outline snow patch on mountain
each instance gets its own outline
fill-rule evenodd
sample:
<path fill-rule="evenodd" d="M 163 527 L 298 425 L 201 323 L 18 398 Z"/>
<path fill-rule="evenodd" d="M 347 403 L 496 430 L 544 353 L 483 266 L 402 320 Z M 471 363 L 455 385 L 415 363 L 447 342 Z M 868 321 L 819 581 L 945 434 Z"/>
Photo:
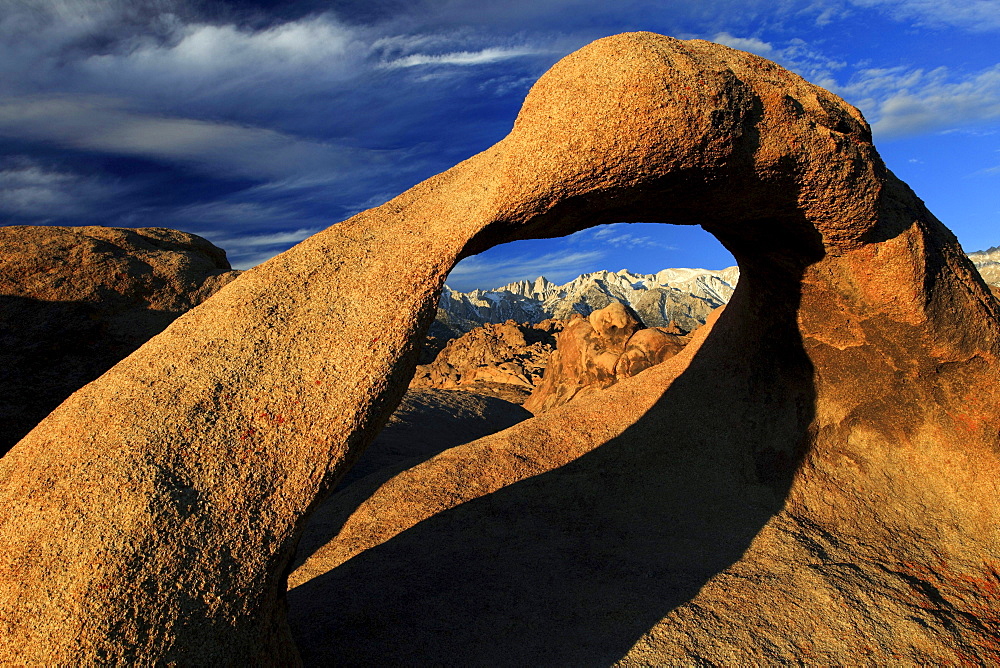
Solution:
<path fill-rule="evenodd" d="M 464 294 L 445 286 L 439 305 L 436 328 L 444 327 L 454 336 L 486 323 L 499 323 L 511 320 L 521 323 L 537 323 L 549 318 L 567 319 L 576 313 L 585 316 L 615 301 L 628 305 L 639 314 L 646 326 L 665 326 L 672 322 L 684 329 L 691 330 L 703 324 L 711 311 L 729 301 L 739 277 L 739 268 L 734 266 L 723 270 L 684 268 L 665 269 L 655 274 L 635 274 L 625 269 L 614 272 L 605 270 L 584 274 L 563 285 L 557 285 L 541 276 L 533 281 L 519 281 L 489 290 L 475 290 Z"/>
<path fill-rule="evenodd" d="M 1000 245 L 989 249 L 968 254 L 968 256 L 988 284 L 1000 286 Z"/>

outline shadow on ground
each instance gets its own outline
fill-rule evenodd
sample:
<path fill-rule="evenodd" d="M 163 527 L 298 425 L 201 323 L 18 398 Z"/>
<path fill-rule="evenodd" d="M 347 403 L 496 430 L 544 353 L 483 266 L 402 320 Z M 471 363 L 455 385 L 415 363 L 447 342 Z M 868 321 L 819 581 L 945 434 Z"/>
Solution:
<path fill-rule="evenodd" d="M 299 543 L 291 568 L 292 572 L 318 549 L 333 539 L 359 504 L 369 497 L 386 482 L 401 472 L 418 465 L 443 451 L 502 430 L 531 417 L 531 413 L 517 405 L 496 397 L 479 395 L 462 391 L 423 388 L 408 391 L 382 431 L 338 483 L 330 498 L 315 510 Z"/>
<path fill-rule="evenodd" d="M 796 321 L 799 292 L 798 280 L 755 282 L 745 273 L 738 292 L 689 366 L 640 420 L 606 443 L 569 464 L 440 513 L 288 592 L 292 629 L 306 665 L 605 665 L 622 657 L 636 641 L 670 611 L 694 597 L 705 582 L 740 558 L 760 529 L 781 506 L 807 443 L 815 408 L 811 366 L 805 354 Z"/>
<path fill-rule="evenodd" d="M 171 323 L 181 312 L 146 310 L 138 303 L 135 308 L 123 309 L 118 300 L 108 299 L 108 303 L 76 301 L 52 301 L 0 294 L 0 420 L 4 424 L 0 439 L 0 455 L 4 454 L 72 393 L 97 378 Z"/>

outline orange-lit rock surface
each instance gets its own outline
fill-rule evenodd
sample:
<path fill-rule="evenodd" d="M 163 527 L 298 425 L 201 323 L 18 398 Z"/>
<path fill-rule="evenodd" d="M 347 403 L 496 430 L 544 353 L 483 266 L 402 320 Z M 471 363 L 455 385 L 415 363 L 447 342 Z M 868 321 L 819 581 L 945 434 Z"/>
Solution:
<path fill-rule="evenodd" d="M 409 381 L 445 275 L 460 258 L 517 238 L 562 235 L 591 225 L 623 221 L 701 224 L 733 252 L 741 267 L 740 286 L 712 328 L 676 357 L 594 395 L 440 455 L 388 482 L 340 539 L 363 550 L 348 561 L 317 564 L 289 595 L 302 656 L 311 663 L 542 664 L 997 663 L 998 654 L 998 480 L 1000 309 L 952 236 L 881 163 L 858 110 L 765 59 L 712 44 L 637 33 L 602 39 L 559 61 L 532 89 L 507 139 L 379 207 L 325 230 L 234 281 L 61 405 L 0 461 L 0 662 L 39 664 L 138 663 L 292 663 L 300 660 L 285 615 L 285 574 L 310 511 L 387 419 Z M 366 300 L 365 291 L 375 275 L 388 299 Z"/>
<path fill-rule="evenodd" d="M 567 322 L 557 337 L 557 347 L 549 359 L 543 377 L 523 406 L 536 414 L 559 406 L 577 397 L 606 388 L 623 378 L 629 377 L 651 366 L 662 362 L 682 349 L 687 340 L 685 336 L 672 333 L 666 328 L 646 328 L 633 310 L 617 301 L 604 308 L 596 310 L 586 318 L 576 317 Z"/>
<path fill-rule="evenodd" d="M 223 251 L 199 236 L 162 228 L 131 229 L 102 227 L 0 226 L 0 425 L 0 454 L 4 453 L 70 394 L 97 377 L 163 329 L 180 314 L 194 307 L 235 276 Z"/>
<path fill-rule="evenodd" d="M 431 363 L 417 365 L 411 388 L 457 389 L 497 396 L 521 405 L 539 382 L 555 344 L 554 334 L 561 329 L 562 323 L 553 319 L 535 325 L 519 324 L 509 321 L 498 324 L 488 323 L 448 342 Z"/>

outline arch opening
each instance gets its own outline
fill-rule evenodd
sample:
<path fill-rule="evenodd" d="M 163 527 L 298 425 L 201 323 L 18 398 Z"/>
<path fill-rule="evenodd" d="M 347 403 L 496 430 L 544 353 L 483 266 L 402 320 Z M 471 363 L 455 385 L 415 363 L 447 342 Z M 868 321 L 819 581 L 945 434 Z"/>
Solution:
<path fill-rule="evenodd" d="M 624 657 L 645 635 L 738 562 L 782 506 L 814 434 L 816 389 L 812 362 L 805 351 L 797 319 L 803 285 L 787 250 L 774 246 L 760 249 L 723 313 L 705 331 L 685 359 L 675 358 L 607 389 L 483 439 L 453 448 L 376 486 L 346 491 L 330 500 L 342 517 L 338 528 L 293 577 L 288 595 L 293 633 L 308 665 L 356 661 L 397 662 L 416 655 L 432 663 L 497 662 L 508 665 L 611 663 Z M 433 499 L 400 510 L 398 500 L 431 491 Z M 578 427 L 601 415 L 601 436 Z M 370 623 L 381 615 L 392 619 L 392 633 Z M 324 604 L 335 596 L 342 604 L 334 611 Z"/>

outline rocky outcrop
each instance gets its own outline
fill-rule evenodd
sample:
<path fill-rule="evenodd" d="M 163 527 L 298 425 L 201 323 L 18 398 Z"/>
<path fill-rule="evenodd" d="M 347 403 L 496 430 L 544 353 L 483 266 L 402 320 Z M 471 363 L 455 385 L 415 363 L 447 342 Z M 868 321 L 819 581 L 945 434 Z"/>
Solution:
<path fill-rule="evenodd" d="M 607 306 L 594 311 L 586 318 L 577 316 L 569 321 L 558 335 L 556 351 L 551 355 L 543 377 L 523 406 L 535 414 L 557 407 L 575 398 L 608 387 L 623 378 L 631 376 L 655 364 L 661 363 L 681 350 L 688 340 L 675 325 L 672 329 L 645 328 L 635 312 L 619 302 L 613 302 Z"/>
<path fill-rule="evenodd" d="M 410 387 L 417 388 L 458 389 L 496 396 L 522 404 L 540 380 L 555 342 L 554 334 L 563 326 L 557 321 L 548 320 L 536 325 L 520 325 L 511 321 L 501 324 L 487 324 L 448 342 L 432 363 L 417 366 Z"/>
<path fill-rule="evenodd" d="M 336 539 L 366 548 L 331 571 L 319 566 L 287 596 L 305 658 L 338 663 L 530 664 L 997 663 L 1000 482 L 1000 310 L 954 237 L 880 161 L 860 113 L 838 98 L 759 57 L 711 44 L 637 33 L 602 39 L 558 62 L 531 90 L 510 134 L 498 144 L 380 206 L 329 228 L 235 280 L 53 411 L 0 462 L 0 661 L 40 664 L 142 663 L 289 664 L 299 660 L 285 616 L 285 575 L 308 516 L 388 418 L 405 391 L 449 269 L 460 259 L 513 239 L 562 235 L 597 224 L 624 221 L 700 224 L 732 251 L 742 269 L 738 289 L 714 325 L 680 354 L 608 389 L 439 455 L 397 476 Z M 366 298 L 376 279 L 389 303 Z"/>
<path fill-rule="evenodd" d="M 168 325 L 178 316 L 201 302 L 235 277 L 223 251 L 199 236 L 161 228 L 56 227 L 0 226 L 0 396 L 0 421 L 4 426 L 0 441 L 0 454 L 4 453 L 72 392 L 89 383 Z"/>
<path fill-rule="evenodd" d="M 455 335 L 487 322 L 500 322 L 509 319 L 519 322 L 536 323 L 549 318 L 566 320 L 576 315 L 587 316 L 593 311 L 618 301 L 636 311 L 648 326 L 667 326 L 671 321 L 690 330 L 702 325 L 712 310 L 728 302 L 739 278 L 739 268 L 732 267 L 719 271 L 696 269 L 665 269 L 655 274 L 634 274 L 623 269 L 617 272 L 603 271 L 584 274 L 563 285 L 554 284 L 543 277 L 538 277 L 534 282 L 520 281 L 491 290 L 476 290 L 465 294 L 444 287 L 434 326 L 442 331 L 449 330 Z"/>
<path fill-rule="evenodd" d="M 660 328 L 647 328 L 636 331 L 627 341 L 624 352 L 618 359 L 614 368 L 614 376 L 616 381 L 632 376 L 652 366 L 662 363 L 680 352 L 689 340 L 689 336 L 676 326 Z"/>

